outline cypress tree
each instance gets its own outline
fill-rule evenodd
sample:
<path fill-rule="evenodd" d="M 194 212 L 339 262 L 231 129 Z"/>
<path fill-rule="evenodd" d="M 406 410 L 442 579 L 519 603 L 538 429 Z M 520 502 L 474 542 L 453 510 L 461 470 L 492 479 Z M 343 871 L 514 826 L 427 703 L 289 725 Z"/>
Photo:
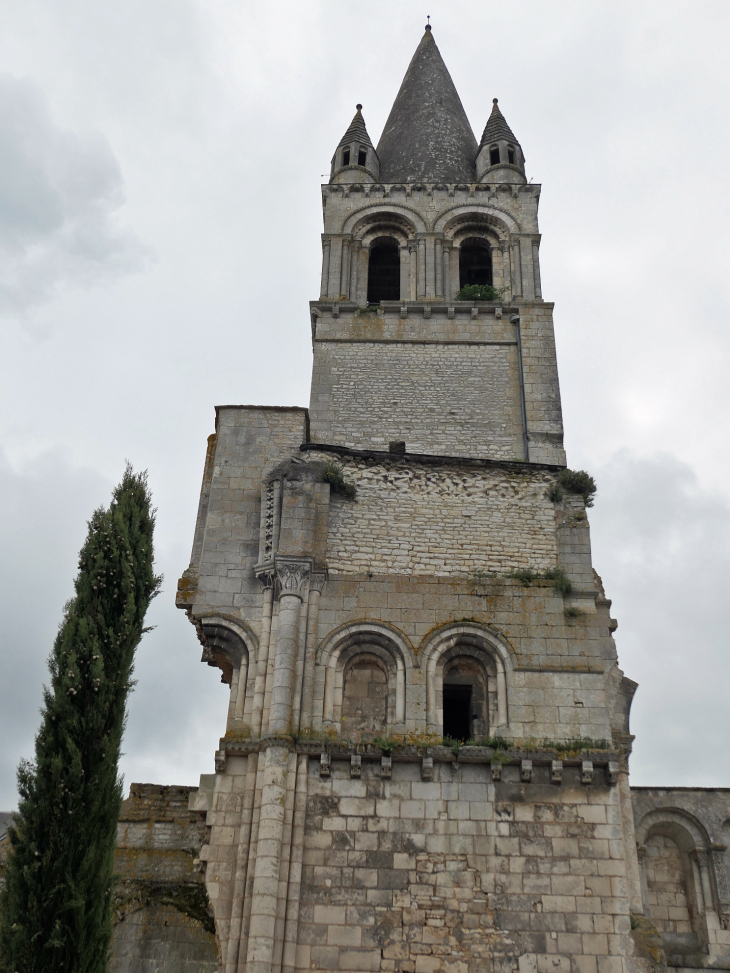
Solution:
<path fill-rule="evenodd" d="M 6 868 L 6 886 L 0 898 L 0 964 L 11 973 L 105 973 L 111 937 L 113 860 L 122 789 L 118 766 L 135 650 L 143 634 L 145 613 L 160 584 L 153 567 L 153 532 L 155 519 L 146 477 L 127 466 L 122 482 L 115 488 L 109 509 L 96 509 L 88 525 L 88 534 L 80 555 L 74 597 L 69 601 L 49 661 L 50 687 L 45 688 L 34 762 L 22 762 L 18 771 L 20 803 L 14 826 L 9 831 L 10 851 Z"/>

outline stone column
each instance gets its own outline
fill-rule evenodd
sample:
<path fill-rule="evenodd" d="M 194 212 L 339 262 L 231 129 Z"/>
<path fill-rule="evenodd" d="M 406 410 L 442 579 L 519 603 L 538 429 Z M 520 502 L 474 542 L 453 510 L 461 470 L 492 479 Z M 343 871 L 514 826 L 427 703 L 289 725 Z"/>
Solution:
<path fill-rule="evenodd" d="M 325 581 L 325 575 L 320 573 L 312 573 L 310 577 L 304 675 L 302 693 L 302 702 L 300 718 L 300 725 L 302 729 L 312 729 L 312 707 L 314 684 L 314 675 L 317 644 L 319 602 Z"/>
<path fill-rule="evenodd" d="M 417 294 L 418 299 L 426 298 L 426 241 L 423 237 L 418 240 L 418 264 L 417 277 L 418 281 Z"/>
<path fill-rule="evenodd" d="M 401 302 L 409 301 L 410 297 L 410 256 L 408 244 L 404 244 L 399 246 L 400 268 L 400 283 L 399 298 Z"/>
<path fill-rule="evenodd" d="M 413 301 L 417 300 L 417 243 L 414 241 L 409 241 L 408 246 L 410 257 L 410 276 L 409 299 Z"/>
<path fill-rule="evenodd" d="M 361 245 L 360 241 L 353 240 L 351 245 L 350 262 L 350 275 L 349 296 L 351 301 L 357 301 L 358 274 L 361 249 Z"/>
<path fill-rule="evenodd" d="M 542 300 L 541 281 L 539 261 L 539 243 L 535 239 L 532 244 L 533 271 L 535 298 L 537 300 Z"/>
<path fill-rule="evenodd" d="M 257 576 L 263 587 L 263 597 L 261 635 L 256 663 L 256 675 L 251 722 L 252 733 L 257 737 L 261 732 L 263 708 L 270 642 L 272 619 L 274 574 L 273 570 L 265 570 Z"/>
<path fill-rule="evenodd" d="M 261 756 L 263 783 L 261 794 L 261 804 L 248 936 L 246 963 L 242 964 L 239 957 L 238 973 L 273 973 L 277 909 L 286 798 L 289 756 L 288 747 L 281 745 L 271 745 Z"/>
<path fill-rule="evenodd" d="M 243 720 L 246 695 L 249 664 L 248 659 L 242 657 L 239 666 L 234 671 L 234 676 L 237 676 L 236 682 L 235 707 L 235 720 Z"/>
<path fill-rule="evenodd" d="M 637 851 L 633 811 L 629 779 L 628 752 L 620 754 L 618 789 L 619 806 L 621 818 L 627 881 L 627 887 L 629 902 L 629 907 L 632 913 L 640 914 L 644 911 L 640 868 L 639 859 Z"/>
<path fill-rule="evenodd" d="M 700 874 L 702 897 L 704 901 L 704 913 L 715 912 L 714 904 L 710 880 L 709 869 L 709 855 L 706 851 L 695 850 L 693 854 L 697 864 Z"/>
<path fill-rule="evenodd" d="M 340 297 L 349 298 L 349 272 L 350 240 L 345 237 L 342 241 L 341 269 L 340 278 Z"/>
<path fill-rule="evenodd" d="M 330 260 L 331 246 L 331 241 L 329 237 L 323 237 L 323 260 L 321 281 L 320 296 L 321 299 L 326 298 L 328 294 Z"/>
<path fill-rule="evenodd" d="M 523 294 L 522 276 L 521 255 L 520 244 L 519 240 L 515 240 L 512 246 L 512 250 L 514 269 L 513 295 L 520 298 Z"/>
<path fill-rule="evenodd" d="M 443 281 L 442 285 L 443 291 L 443 297 L 446 302 L 452 299 L 450 275 L 450 248 L 447 242 L 442 243 L 442 267 Z"/>
<path fill-rule="evenodd" d="M 303 591 L 309 575 L 311 562 L 307 560 L 276 557 L 276 571 L 280 589 L 276 650 L 269 722 L 269 733 L 282 735 L 289 734 L 291 730 L 292 704 L 298 642 L 300 610 L 303 598 Z"/>
<path fill-rule="evenodd" d="M 443 297 L 443 270 L 442 247 L 442 240 L 438 238 L 434 241 L 435 263 L 435 297 Z"/>

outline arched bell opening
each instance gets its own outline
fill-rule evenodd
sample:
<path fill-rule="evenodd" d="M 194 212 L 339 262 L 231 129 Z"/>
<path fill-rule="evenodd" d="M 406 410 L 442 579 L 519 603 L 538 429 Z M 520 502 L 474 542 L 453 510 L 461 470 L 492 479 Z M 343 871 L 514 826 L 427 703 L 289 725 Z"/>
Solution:
<path fill-rule="evenodd" d="M 493 274 L 491 250 L 486 240 L 478 238 L 469 238 L 462 242 L 459 253 L 459 274 L 460 288 L 471 285 L 493 285 Z"/>
<path fill-rule="evenodd" d="M 400 253 L 397 241 L 392 238 L 388 237 L 378 239 L 371 244 L 368 265 L 367 304 L 376 304 L 386 300 L 400 300 Z"/>

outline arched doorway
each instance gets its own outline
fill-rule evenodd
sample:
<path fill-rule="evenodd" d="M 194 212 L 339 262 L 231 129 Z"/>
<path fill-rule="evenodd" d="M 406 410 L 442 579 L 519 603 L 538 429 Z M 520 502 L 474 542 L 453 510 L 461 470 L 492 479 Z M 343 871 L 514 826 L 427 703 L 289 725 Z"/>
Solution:
<path fill-rule="evenodd" d="M 471 285 L 493 285 L 491 250 L 486 240 L 479 238 L 470 238 L 462 242 L 459 252 L 459 263 L 460 287 Z"/>
<path fill-rule="evenodd" d="M 384 300 L 400 300 L 400 255 L 397 243 L 391 238 L 381 238 L 371 245 L 369 253 L 367 299 L 368 303 L 378 303 Z"/>

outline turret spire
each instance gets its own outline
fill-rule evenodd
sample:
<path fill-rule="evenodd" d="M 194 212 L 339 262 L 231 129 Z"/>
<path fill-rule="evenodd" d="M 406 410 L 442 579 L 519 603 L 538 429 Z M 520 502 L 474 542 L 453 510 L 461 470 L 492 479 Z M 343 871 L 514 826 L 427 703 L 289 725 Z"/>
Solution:
<path fill-rule="evenodd" d="M 412 59 L 392 108 L 377 148 L 380 164 L 380 181 L 389 183 L 406 182 L 474 183 L 477 143 L 458 94 L 432 35 L 431 26 L 427 25 L 424 35 Z"/>
<path fill-rule="evenodd" d="M 332 160 L 330 182 L 353 182 L 372 181 L 378 177 L 379 163 L 376 151 L 368 134 L 362 112 L 362 104 L 357 104 L 354 117 L 338 145 Z"/>
<path fill-rule="evenodd" d="M 498 106 L 498 99 L 494 97 L 492 111 L 485 127 L 479 147 L 476 167 L 478 181 L 525 182 L 524 165 L 524 155 L 518 142 Z"/>

